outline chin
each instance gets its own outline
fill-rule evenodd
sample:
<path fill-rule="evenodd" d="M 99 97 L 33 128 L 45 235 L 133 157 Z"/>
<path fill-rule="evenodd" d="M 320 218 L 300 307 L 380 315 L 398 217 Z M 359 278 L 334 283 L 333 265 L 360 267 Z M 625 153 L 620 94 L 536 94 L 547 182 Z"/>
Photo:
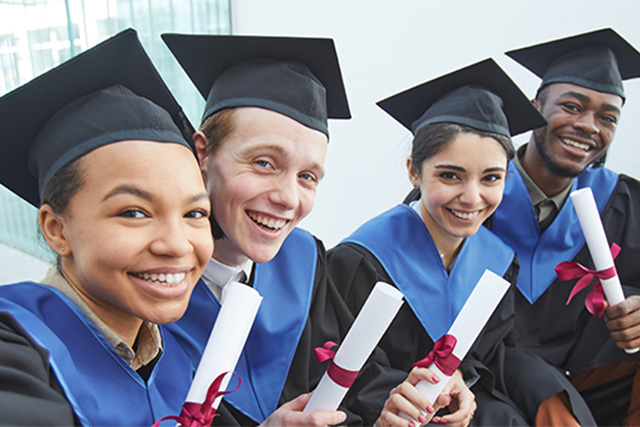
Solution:
<path fill-rule="evenodd" d="M 253 254 L 247 257 L 256 263 L 260 264 L 268 262 L 272 260 L 278 253 L 281 247 L 281 245 L 279 245 L 277 249 L 274 250 L 262 251 Z"/>
<path fill-rule="evenodd" d="M 189 303 L 185 303 L 184 305 L 178 308 L 168 308 L 159 313 L 156 314 L 145 320 L 159 325 L 171 323 L 178 321 L 182 317 L 186 311 Z"/>
<path fill-rule="evenodd" d="M 481 225 L 481 222 L 477 225 L 472 227 L 465 227 L 464 229 L 460 229 L 452 230 L 451 234 L 455 236 L 456 238 L 460 238 L 462 239 L 470 237 L 476 234 L 479 229 Z"/>

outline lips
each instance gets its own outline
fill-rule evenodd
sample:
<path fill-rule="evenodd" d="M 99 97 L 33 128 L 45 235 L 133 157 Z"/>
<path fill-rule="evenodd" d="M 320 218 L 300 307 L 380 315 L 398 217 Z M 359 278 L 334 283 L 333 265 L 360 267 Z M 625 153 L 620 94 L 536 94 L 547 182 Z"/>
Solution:
<path fill-rule="evenodd" d="M 466 220 L 471 220 L 477 217 L 480 211 L 477 210 L 472 212 L 467 212 L 456 210 L 449 208 L 449 211 L 455 216 L 461 219 Z"/>
<path fill-rule="evenodd" d="M 153 273 L 152 274 L 146 273 L 133 273 L 131 274 L 143 280 L 149 281 L 162 286 L 170 287 L 175 286 L 183 281 L 186 277 L 186 273 Z"/>
<path fill-rule="evenodd" d="M 582 151 L 587 152 L 592 148 L 589 144 L 578 141 L 574 139 L 563 137 L 559 137 L 560 141 L 564 144 Z"/>
<path fill-rule="evenodd" d="M 265 215 L 247 211 L 247 215 L 251 218 L 253 222 L 266 229 L 270 231 L 278 231 L 284 227 L 290 220 L 272 217 L 268 217 Z"/>

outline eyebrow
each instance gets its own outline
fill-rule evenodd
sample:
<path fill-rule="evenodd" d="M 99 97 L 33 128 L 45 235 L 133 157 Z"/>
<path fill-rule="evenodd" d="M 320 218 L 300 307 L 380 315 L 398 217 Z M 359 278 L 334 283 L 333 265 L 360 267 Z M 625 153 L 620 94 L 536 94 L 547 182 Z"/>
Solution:
<path fill-rule="evenodd" d="M 493 168 L 488 168 L 483 171 L 483 173 L 496 172 L 506 172 L 506 168 L 500 167 L 491 167 Z"/>
<path fill-rule="evenodd" d="M 209 200 L 209 195 L 206 193 L 202 192 L 195 195 L 188 200 L 188 203 L 192 203 L 204 200 Z"/>
<path fill-rule="evenodd" d="M 155 199 L 152 194 L 148 192 L 132 186 L 123 185 L 118 187 L 117 187 L 107 194 L 103 199 L 104 202 L 109 199 L 118 195 L 125 194 L 130 194 L 148 201 L 151 202 Z"/>
<path fill-rule="evenodd" d="M 562 94 L 561 97 L 572 97 L 577 99 L 582 102 L 587 103 L 591 103 L 591 98 L 585 94 L 573 91 L 569 91 Z M 621 109 L 611 104 L 603 104 L 602 109 L 609 112 L 614 112 L 619 114 L 621 113 Z"/>
<path fill-rule="evenodd" d="M 103 199 L 104 202 L 109 199 L 118 195 L 125 194 L 129 194 L 148 201 L 152 202 L 156 199 L 152 194 L 136 187 L 132 186 L 123 185 L 116 188 L 107 194 Z M 186 203 L 192 203 L 204 200 L 208 200 L 209 198 L 208 194 L 204 192 L 195 195 L 188 199 Z"/>
<path fill-rule="evenodd" d="M 462 172 L 466 172 L 465 168 L 459 166 L 446 164 L 441 164 L 443 165 L 437 165 L 436 164 L 435 169 L 450 169 Z M 484 170 L 483 173 L 498 172 L 505 172 L 506 170 L 505 168 L 501 167 L 492 167 Z"/>
<path fill-rule="evenodd" d="M 440 165 L 435 165 L 434 169 L 451 169 L 462 172 L 466 172 L 466 169 L 462 167 L 454 165 L 444 164 Z"/>

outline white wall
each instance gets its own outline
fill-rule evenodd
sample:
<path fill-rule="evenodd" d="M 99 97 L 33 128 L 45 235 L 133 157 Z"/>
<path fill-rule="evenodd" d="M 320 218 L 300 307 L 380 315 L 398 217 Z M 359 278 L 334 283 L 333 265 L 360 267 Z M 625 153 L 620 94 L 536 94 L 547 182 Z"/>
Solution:
<path fill-rule="evenodd" d="M 400 202 L 411 187 L 407 179 L 404 165 L 411 141 L 409 132 L 376 106 L 375 102 L 397 92 L 491 56 L 504 68 L 528 95 L 533 96 L 539 82 L 538 78 L 503 54 L 507 50 L 611 26 L 640 50 L 640 2 L 607 0 L 466 0 L 386 0 L 232 0 L 233 28 L 235 34 L 285 35 L 331 37 L 335 39 L 353 117 L 350 121 L 332 121 L 330 125 L 331 138 L 326 163 L 327 176 L 320 186 L 314 210 L 302 225 L 324 240 L 326 246 L 331 247 L 366 220 Z M 640 177 L 640 148 L 636 134 L 640 128 L 640 78 L 626 82 L 627 101 L 607 165 L 614 170 Z M 515 139 L 517 145 L 528 139 L 528 134 Z"/>
<path fill-rule="evenodd" d="M 7 245 L 0 242 L 0 285 L 18 282 L 19 281 L 40 281 L 45 275 L 48 269 L 53 266 L 51 263 L 22 251 Z"/>

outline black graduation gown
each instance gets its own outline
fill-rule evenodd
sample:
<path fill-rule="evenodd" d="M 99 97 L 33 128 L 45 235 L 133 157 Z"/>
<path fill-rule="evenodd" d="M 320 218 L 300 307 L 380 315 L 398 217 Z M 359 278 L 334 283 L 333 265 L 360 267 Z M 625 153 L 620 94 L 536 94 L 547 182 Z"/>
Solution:
<path fill-rule="evenodd" d="M 501 373 L 496 376 L 493 372 L 502 372 L 505 343 L 509 340 L 514 318 L 513 293 L 511 288 L 496 309 L 460 366 L 461 370 L 466 381 L 472 381 L 471 389 L 475 394 L 478 407 L 473 421 L 474 425 L 525 425 L 529 423 L 513 402 L 498 388 L 502 384 Z M 379 346 L 388 358 L 385 367 L 371 360 L 361 372 L 361 381 L 370 383 L 369 388 L 379 387 L 377 393 L 371 391 L 366 399 L 358 402 L 361 411 L 375 416 L 369 423 L 375 421 L 388 397 L 390 389 L 396 386 L 405 379 L 414 362 L 424 358 L 435 344 L 409 305 L 405 303 L 381 340 Z M 382 281 L 397 286 L 379 260 L 361 245 L 351 242 L 342 242 L 328 252 L 329 273 L 354 314 L 361 308 L 375 283 Z M 517 276 L 518 266 L 515 257 L 504 274 L 505 279 L 513 284 Z M 395 238 L 390 234 L 386 240 L 390 244 Z"/>
<path fill-rule="evenodd" d="M 49 357 L 47 350 L 37 345 L 17 321 L 8 313 L 0 311 L 0 425 L 23 425 L 27 426 L 42 425 L 61 426 L 80 425 L 55 376 L 51 369 L 48 361 Z"/>
<path fill-rule="evenodd" d="M 311 239 L 316 250 L 314 274 L 309 283 L 313 286 L 309 308 L 300 337 L 296 346 L 284 384 L 277 403 L 277 407 L 297 397 L 301 394 L 313 391 L 326 371 L 327 363 L 319 364 L 315 357 L 314 348 L 323 346 L 326 341 L 340 342 L 352 324 L 354 317 L 334 285 L 329 279 L 326 268 L 326 251 L 321 241 L 301 230 L 296 230 L 285 242 L 287 251 L 292 239 Z M 198 307 L 193 303 L 193 298 L 201 298 L 209 290 L 196 288 L 189 308 L 183 319 L 177 323 L 169 326 L 174 334 L 192 343 L 196 341 L 198 346 L 190 350 L 192 356 L 198 364 L 205 341 L 204 336 L 208 336 L 215 320 L 212 314 L 204 315 L 212 302 L 207 302 Z M 238 425 L 249 426 L 259 424 L 259 420 L 254 419 L 223 398 L 219 411 L 220 416 L 214 419 L 213 425 Z M 359 396 L 359 383 L 357 379 L 339 409 L 346 411 L 348 416 L 346 425 L 363 425 L 363 419 L 350 408 L 349 402 L 352 396 Z M 273 260 L 281 264 L 278 268 L 285 272 L 291 267 L 288 260 Z M 263 390 L 258 383 L 256 392 L 274 395 L 274 390 Z M 250 354 L 242 357 L 254 362 L 262 355 Z M 248 284 L 253 286 L 256 279 L 256 265 Z M 279 287 L 278 283 L 267 281 L 267 286 Z M 265 296 L 260 309 L 264 309 L 266 299 L 272 296 Z M 245 377 L 241 387 L 249 387 Z M 305 282 L 301 281 L 295 286 L 305 286 Z M 286 305 L 282 305 L 280 310 L 286 310 Z M 207 287 L 202 283 L 196 286 Z M 227 397 L 233 397 L 233 393 Z"/>
<path fill-rule="evenodd" d="M 515 296 L 516 318 L 516 344 L 540 356 L 571 378 L 589 369 L 622 360 L 640 361 L 640 354 L 630 355 L 616 347 L 603 320 L 593 316 L 585 309 L 584 298 L 592 289 L 592 284 L 577 294 L 569 305 L 564 305 L 576 281 L 559 281 L 556 276 L 547 289 L 532 303 L 519 289 Z M 640 211 L 640 182 L 625 175 L 617 175 L 603 168 L 586 170 L 574 183 L 574 187 L 601 186 L 608 181 L 614 190 L 610 191 L 594 189 L 594 197 L 602 199 L 601 217 L 609 243 L 616 242 L 622 249 L 615 261 L 617 271 L 627 296 L 640 293 Z M 515 167 L 511 166 L 512 178 L 505 191 L 505 201 L 516 204 L 520 214 L 516 216 L 503 214 L 503 222 L 509 221 L 509 227 L 519 227 L 534 214 L 531 199 L 515 189 L 524 185 Z M 589 403 L 595 419 L 613 425 L 625 417 L 630 395 L 630 378 L 626 390 L 615 395 L 610 394 L 605 397 L 606 404 Z M 522 389 L 512 384 L 511 396 L 517 401 L 534 399 L 538 404 L 555 394 L 553 389 L 546 389 L 541 385 L 535 390 L 527 390 L 524 397 Z M 588 249 L 583 240 L 572 259 L 556 259 L 554 263 L 573 260 L 591 269 L 595 269 Z M 569 199 L 553 222 L 559 221 L 565 210 L 574 211 Z M 502 204 L 489 226 L 496 229 Z M 509 369 L 515 372 L 523 370 L 526 366 L 517 364 Z M 519 253 L 519 241 L 507 241 Z M 622 411 L 615 411 L 615 420 L 607 408 L 619 407 Z M 553 232 L 553 224 L 543 234 Z M 513 188 L 513 195 L 507 192 Z M 521 263 L 526 262 L 519 256 Z"/>

